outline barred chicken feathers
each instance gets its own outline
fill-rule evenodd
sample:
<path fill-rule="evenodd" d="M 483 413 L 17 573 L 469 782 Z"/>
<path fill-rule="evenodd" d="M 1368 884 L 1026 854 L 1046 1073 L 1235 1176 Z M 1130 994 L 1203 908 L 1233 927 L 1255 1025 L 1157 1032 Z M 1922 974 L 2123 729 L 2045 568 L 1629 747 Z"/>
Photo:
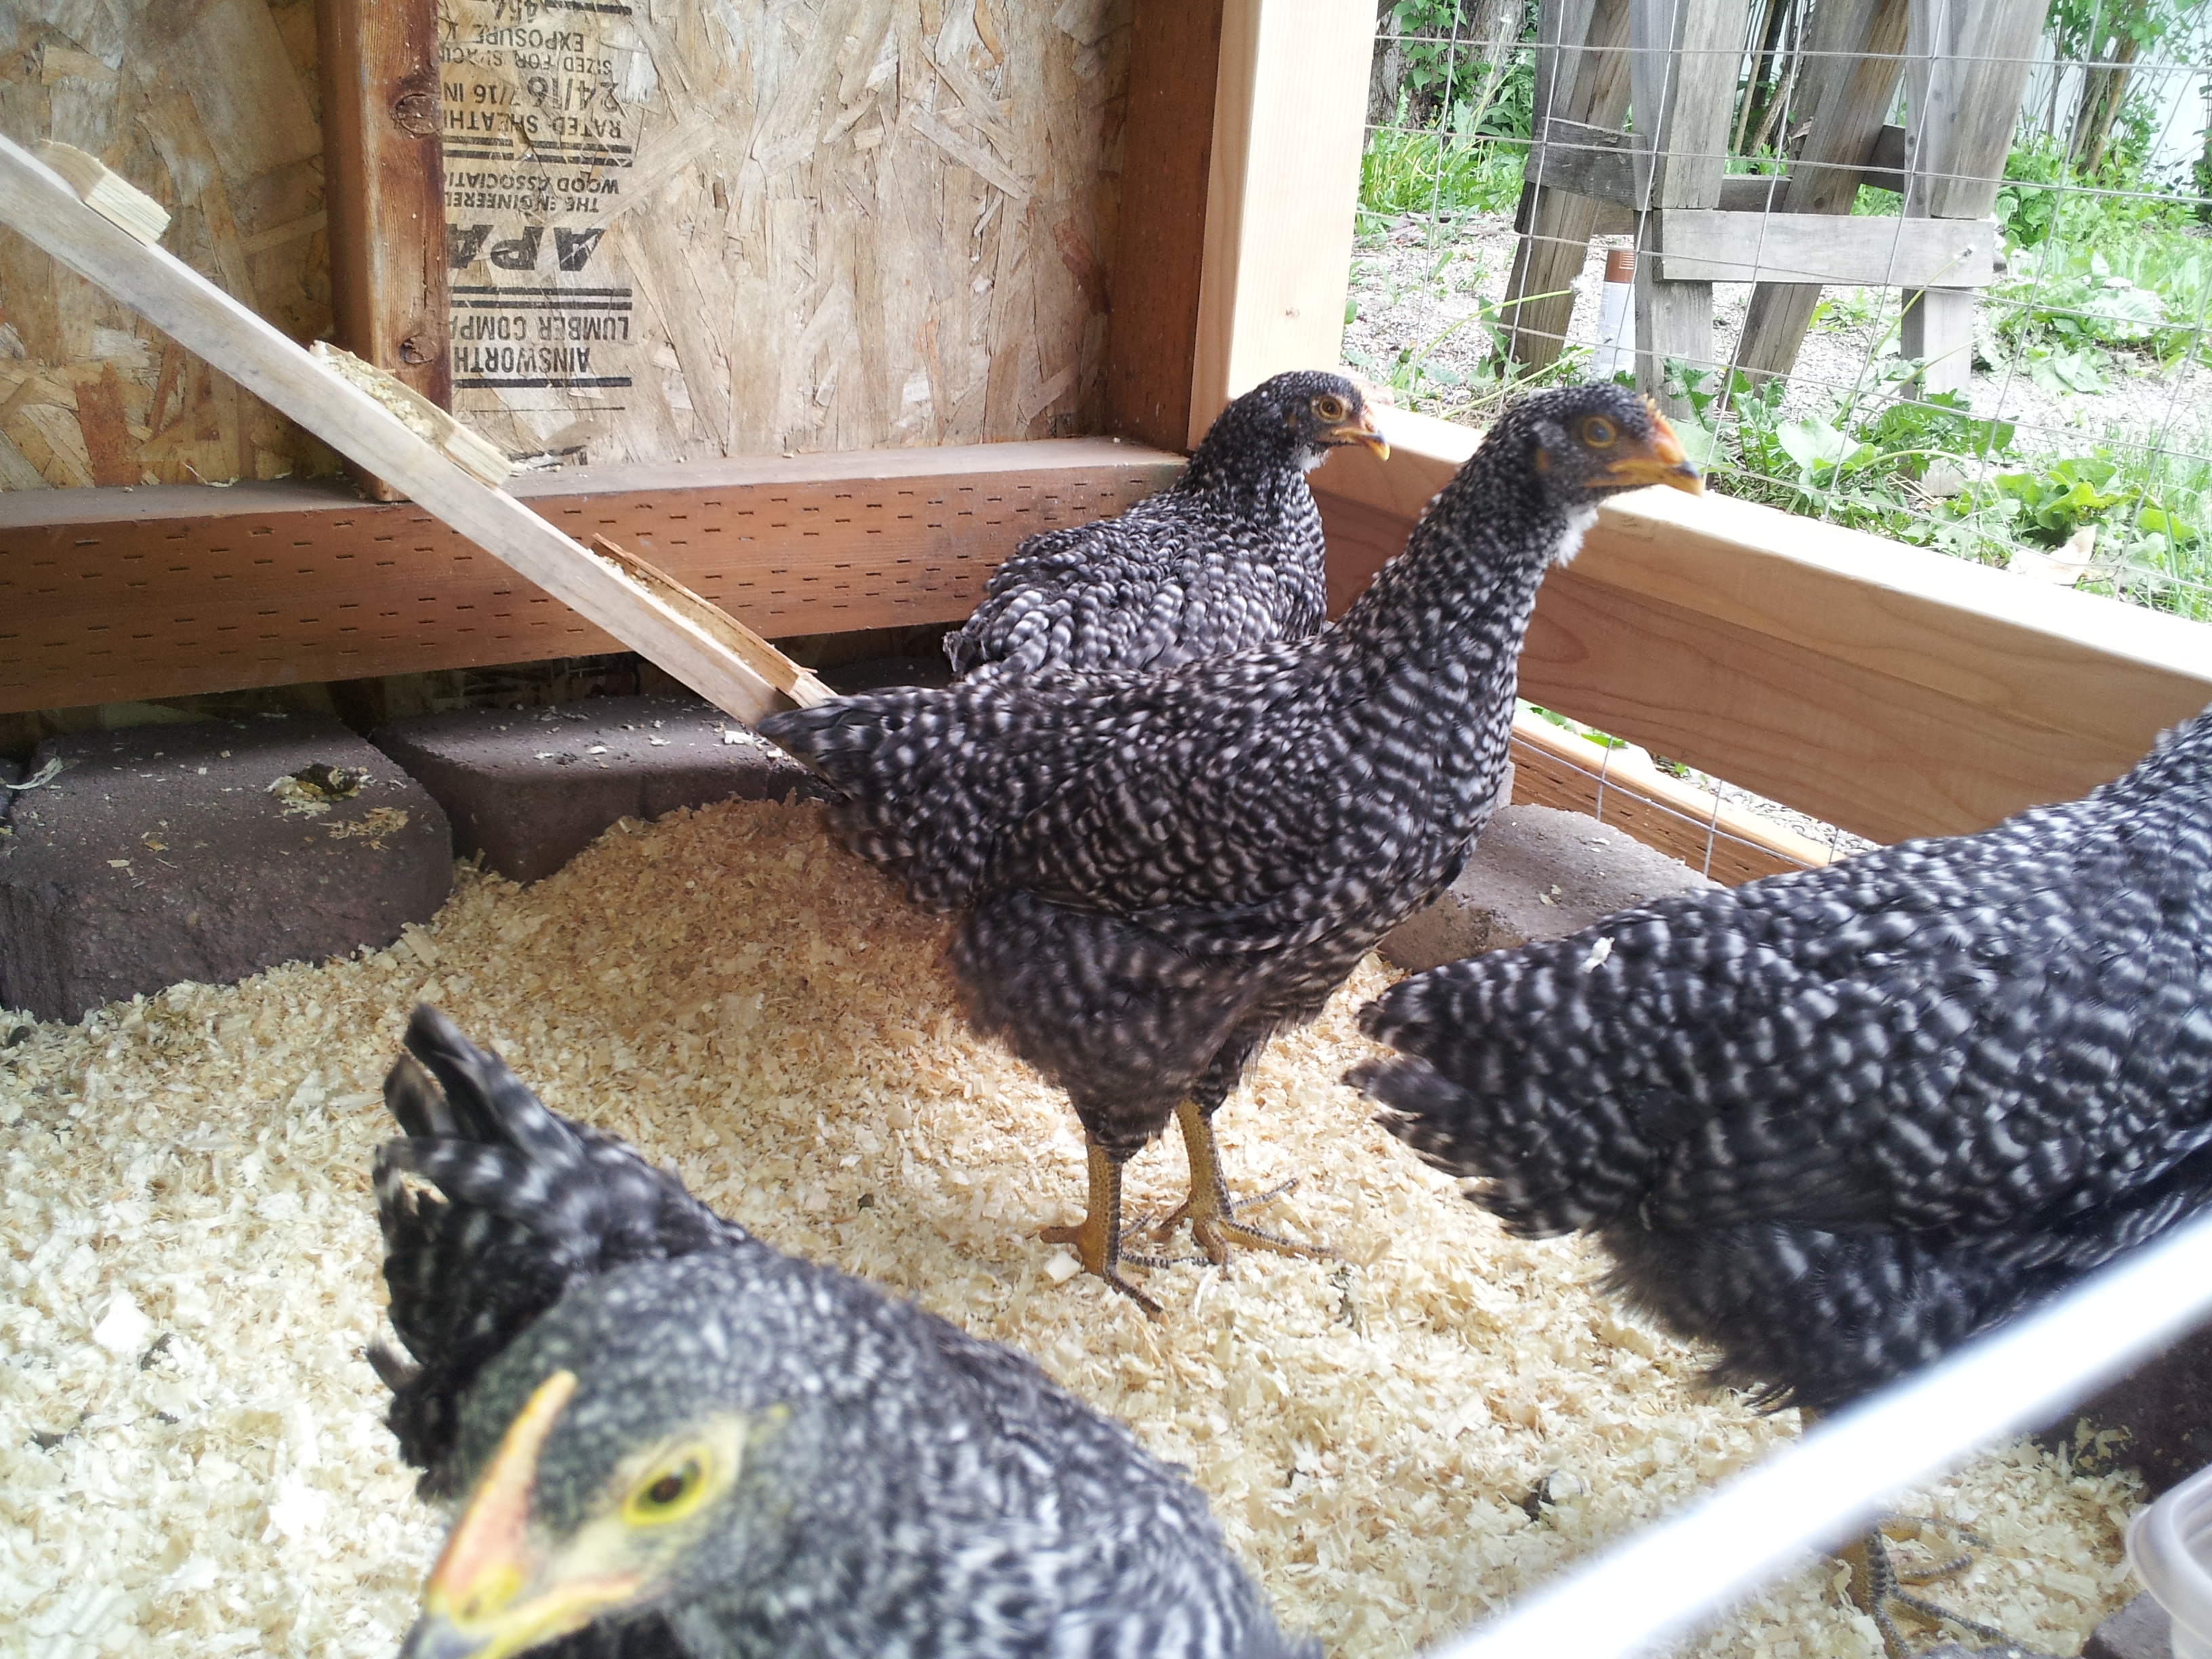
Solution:
<path fill-rule="evenodd" d="M 968 623 L 944 641 L 955 672 L 1165 669 L 1208 655 L 1314 633 L 1327 608 L 1322 523 L 1304 475 L 1334 447 L 1372 433 L 1359 387 L 1340 374 L 1301 371 L 1277 376 L 1236 400 L 1218 417 L 1176 483 L 1114 517 L 1027 538 L 991 579 L 985 600 Z"/>
<path fill-rule="evenodd" d="M 466 1492 L 483 1472 L 515 1414 L 551 1371 L 567 1369 L 581 1379 L 535 1474 L 536 1535 L 556 1549 L 599 1477 L 704 1411 L 734 1410 L 775 1428 L 750 1443 L 725 1565 L 707 1537 L 678 1595 L 606 1618 L 540 1650 L 562 1659 L 846 1659 L 882 1652 L 959 1652 L 984 1659 L 1148 1653 L 1170 1659 L 1320 1659 L 1316 1644 L 1285 1637 L 1189 1481 L 1146 1454 L 1130 1431 L 1070 1396 L 1028 1359 L 833 1269 L 782 1255 L 712 1212 L 621 1141 L 550 1112 L 504 1066 L 431 1008 L 417 1009 L 386 1096 L 407 1137 L 380 1149 L 374 1170 L 395 1326 L 420 1368 L 395 1403 L 395 1425 L 430 1494 Z M 432 1183 L 441 1196 L 410 1189 L 408 1176 Z"/>
<path fill-rule="evenodd" d="M 408 1462 L 424 1471 L 424 1495 L 438 1496 L 463 1397 L 487 1364 L 575 1284 L 633 1262 L 745 1247 L 750 1236 L 693 1199 L 675 1176 L 646 1164 L 626 1143 L 549 1111 L 496 1055 L 477 1048 L 441 1012 L 426 1006 L 415 1010 L 404 1039 L 412 1056 L 393 1066 L 385 1083 L 386 1103 L 406 1138 L 380 1146 L 373 1166 L 393 1326 L 414 1363 L 380 1355 L 377 1365 L 396 1393 L 389 1419 Z M 444 1197 L 410 1189 L 409 1175 L 435 1186 Z"/>
<path fill-rule="evenodd" d="M 1376 938 L 1451 882 L 1492 810 L 1510 732 L 1519 647 L 1544 570 L 1572 551 L 1613 480 L 1573 434 L 1611 421 L 1639 442 L 1665 432 L 1634 396 L 1608 386 L 1538 395 L 1517 404 L 1431 505 L 1409 542 L 1340 622 L 1313 638 L 1199 660 L 1164 673 L 969 680 L 944 690 L 887 692 L 773 715 L 760 728 L 842 792 L 830 822 L 848 847 L 899 877 L 917 904 L 965 917 L 951 952 L 974 1019 L 1066 1088 L 1091 1134 L 1115 1152 L 1143 1144 L 1196 1082 L 1201 1104 L 1218 1105 L 1249 1056 L 1275 1029 L 1313 1015 Z"/>
<path fill-rule="evenodd" d="M 1724 1374 L 1824 1408 L 1923 1363 L 2212 1200 L 2212 710 L 2167 735 L 2132 773 L 2077 801 L 2028 811 L 1981 835 L 1907 842 L 1815 871 L 1662 901 L 1621 913 L 1570 938 L 1469 959 L 1405 981 L 1363 1012 L 1364 1028 L 1406 1056 L 1355 1073 L 1394 1131 L 1440 1166 L 1481 1180 L 1476 1200 L 1526 1235 L 1595 1230 L 1616 1257 L 1620 1286 L 1679 1328 L 1722 1343 Z"/>

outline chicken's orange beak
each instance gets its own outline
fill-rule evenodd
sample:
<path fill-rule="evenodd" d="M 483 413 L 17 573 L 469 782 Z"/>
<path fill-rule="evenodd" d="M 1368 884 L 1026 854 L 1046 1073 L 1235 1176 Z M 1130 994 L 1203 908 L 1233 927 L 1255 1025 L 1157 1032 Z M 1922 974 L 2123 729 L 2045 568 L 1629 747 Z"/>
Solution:
<path fill-rule="evenodd" d="M 1652 430 L 1648 441 L 1624 444 L 1620 455 L 1600 474 L 1601 482 L 1608 487 L 1662 484 L 1698 495 L 1705 492 L 1702 477 L 1664 416 L 1653 406 L 1650 411 Z"/>
<path fill-rule="evenodd" d="M 1390 453 L 1389 445 L 1374 422 L 1371 411 L 1363 408 L 1358 421 L 1346 422 L 1330 429 L 1328 435 L 1336 443 L 1359 443 L 1366 445 L 1381 459 L 1387 459 Z"/>
<path fill-rule="evenodd" d="M 402 1659 L 501 1659 L 581 1628 L 609 1607 L 626 1601 L 639 1587 L 635 1577 L 607 1574 L 544 1583 L 546 1564 L 530 1536 L 528 1523 L 538 1455 L 556 1419 L 575 1389 L 575 1375 L 559 1370 L 545 1379 L 512 1423 L 449 1539 L 424 1589 L 422 1615 L 402 1649 Z"/>

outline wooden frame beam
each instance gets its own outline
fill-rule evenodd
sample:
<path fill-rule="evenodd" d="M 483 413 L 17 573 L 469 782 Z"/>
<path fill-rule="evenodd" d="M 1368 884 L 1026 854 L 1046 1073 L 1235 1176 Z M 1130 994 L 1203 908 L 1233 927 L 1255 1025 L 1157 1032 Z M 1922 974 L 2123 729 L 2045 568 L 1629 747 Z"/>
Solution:
<path fill-rule="evenodd" d="M 2212 630 L 2179 618 L 2063 589 L 1749 503 L 1651 489 L 1608 503 L 1574 562 L 1546 579 L 1521 665 L 1523 696 L 1877 841 L 1978 830 L 2031 804 L 2073 798 L 2130 769 L 2159 732 L 2212 705 Z M 1393 410 L 1385 416 L 1392 459 L 1345 451 L 1314 482 L 1331 540 L 1331 604 L 1339 609 L 1402 541 L 1427 501 L 1479 441 L 1478 433 Z"/>
<path fill-rule="evenodd" d="M 560 528 L 503 490 L 487 485 L 404 424 L 383 402 L 321 363 L 267 322 L 163 249 L 146 245 L 88 206 L 64 180 L 10 141 L 0 137 L 0 219 L 86 279 L 96 282 L 191 350 L 362 465 L 399 487 L 438 520 L 741 720 L 752 722 L 781 701 L 773 686 L 688 615 L 587 550 Z"/>
<path fill-rule="evenodd" d="M 1999 275 L 2002 241 L 1995 220 L 1838 216 L 1669 209 L 1661 213 L 1662 275 L 1666 281 L 1744 282 L 1966 289 L 1990 284 Z"/>
<path fill-rule="evenodd" d="M 1191 423 L 1192 363 L 1195 362 L 1224 0 L 1136 0 L 1132 21 L 1127 110 L 1123 135 L 1122 189 L 1115 255 L 1109 288 L 1107 405 L 1109 428 L 1120 436 L 1164 449 L 1182 448 Z"/>
<path fill-rule="evenodd" d="M 336 481 L 0 493 L 0 712 L 173 696 L 318 679 L 357 678 L 620 650 L 620 641 L 415 505 L 365 505 Z M 992 572 L 1024 535 L 1120 511 L 1174 478 L 1182 457 L 1097 438 L 550 473 L 513 480 L 510 493 L 580 542 L 602 534 L 638 552 L 758 632 L 771 637 L 957 621 L 973 611 Z"/>

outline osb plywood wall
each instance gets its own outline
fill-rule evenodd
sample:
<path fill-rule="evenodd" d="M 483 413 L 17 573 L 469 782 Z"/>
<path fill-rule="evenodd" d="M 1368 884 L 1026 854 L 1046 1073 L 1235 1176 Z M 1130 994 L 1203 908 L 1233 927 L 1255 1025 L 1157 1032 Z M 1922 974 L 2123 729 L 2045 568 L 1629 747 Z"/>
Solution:
<path fill-rule="evenodd" d="M 91 152 L 167 206 L 174 216 L 163 244 L 299 339 L 327 332 L 330 318 L 312 0 L 7 0 L 0 5 L 0 131 L 23 142 L 52 137 Z M 0 232 L 0 487 L 226 480 L 328 470 L 335 462 L 319 444 L 173 344 L 133 313 L 8 233 Z"/>
<path fill-rule="evenodd" d="M 1106 265 L 1115 226 L 1127 76 L 1127 0 L 833 0 L 775 5 L 725 0 L 565 5 L 445 0 L 441 65 L 456 408 L 509 451 L 603 463 L 1035 437 L 1097 430 L 1102 418 Z"/>
<path fill-rule="evenodd" d="M 593 465 L 1069 434 L 1102 425 L 1107 266 L 1115 230 L 1129 0 L 441 0 L 441 27 L 456 407 L 511 453 Z M 22 140 L 54 137 L 96 154 L 176 215 L 165 245 L 302 341 L 328 333 L 331 321 L 312 0 L 8 0 L 0 6 L 0 130 Z M 0 234 L 0 487 L 213 481 L 330 470 L 328 452 L 12 235 Z"/>

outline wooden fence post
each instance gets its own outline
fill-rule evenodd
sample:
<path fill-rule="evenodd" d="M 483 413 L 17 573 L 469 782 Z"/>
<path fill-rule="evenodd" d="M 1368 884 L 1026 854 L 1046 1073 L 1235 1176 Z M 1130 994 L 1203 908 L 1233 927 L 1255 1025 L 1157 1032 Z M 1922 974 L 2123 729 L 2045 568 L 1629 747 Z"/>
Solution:
<path fill-rule="evenodd" d="M 2048 0 L 1911 0 L 1905 73 L 1911 102 L 1906 145 L 1904 213 L 1908 217 L 1981 218 L 1993 208 L 2024 90 L 2048 9 Z M 1901 353 L 1925 363 L 1919 393 L 1965 390 L 1971 375 L 1976 296 L 1971 289 L 1929 289 L 1905 293 L 1900 339 Z"/>
<path fill-rule="evenodd" d="M 1545 0 L 1540 15 L 1534 144 L 1515 226 L 1520 234 L 1501 319 L 1508 331 L 1511 359 L 1532 370 L 1550 365 L 1562 350 L 1574 305 L 1573 283 L 1581 271 L 1603 204 L 1599 199 L 1539 183 L 1555 121 L 1617 131 L 1628 109 L 1629 0 Z"/>
<path fill-rule="evenodd" d="M 1635 125 L 1638 193 L 1637 352 L 1638 387 L 1674 413 L 1686 412 L 1686 403 L 1663 395 L 1665 366 L 1670 359 L 1683 359 L 1695 368 L 1713 366 L 1711 283 L 1662 279 L 1663 217 L 1669 209 L 1718 209 L 1749 0 L 1631 0 L 1631 100 Z"/>
<path fill-rule="evenodd" d="M 1804 149 L 1791 162 L 1789 178 L 1774 203 L 1775 210 L 1796 214 L 1847 215 L 1851 211 L 1863 170 L 1893 101 L 1906 40 L 1907 0 L 1830 0 L 1814 9 L 1810 21 L 1803 112 L 1812 124 Z M 1736 364 L 1757 378 L 1790 373 L 1822 292 L 1817 284 L 1760 283 L 1754 292 L 1736 354 Z"/>

